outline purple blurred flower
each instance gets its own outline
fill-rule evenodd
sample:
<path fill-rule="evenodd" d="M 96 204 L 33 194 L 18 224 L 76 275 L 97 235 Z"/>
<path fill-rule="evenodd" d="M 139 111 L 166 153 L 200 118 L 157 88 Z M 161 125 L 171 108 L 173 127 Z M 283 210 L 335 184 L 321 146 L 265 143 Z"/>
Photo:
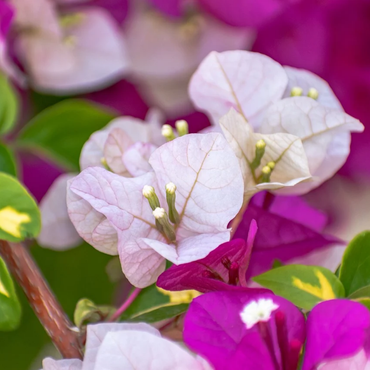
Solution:
<path fill-rule="evenodd" d="M 271 196 L 273 200 L 270 205 L 270 210 L 262 209 L 260 205 L 264 203 L 264 195 L 258 195 L 253 198 L 236 232 L 233 240 L 221 245 L 206 257 L 200 260 L 179 266 L 173 266 L 161 274 L 158 279 L 157 285 L 166 290 L 180 290 L 193 289 L 203 292 L 218 290 L 240 290 L 247 286 L 247 280 L 270 269 L 276 259 L 284 263 L 301 263 L 324 266 L 333 270 L 338 266 L 344 249 L 341 245 L 342 241 L 329 235 L 320 234 L 326 223 L 326 218 L 324 214 L 310 207 L 300 197 L 275 197 L 267 193 L 267 198 Z M 260 230 L 257 234 L 257 224 Z"/>
<path fill-rule="evenodd" d="M 259 31 L 253 50 L 266 54 L 281 63 L 300 68 L 308 69 L 316 73 L 326 80 L 331 86 L 341 102 L 346 112 L 360 120 L 366 126 L 370 125 L 369 115 L 370 111 L 367 102 L 370 98 L 370 51 L 369 47 L 370 33 L 369 23 L 370 17 L 370 3 L 366 0 L 332 0 L 317 2 L 302 1 L 290 7 L 278 17 L 267 23 Z M 369 136 L 366 129 L 363 135 L 354 134 L 350 157 L 340 173 L 352 176 L 359 175 L 365 175 L 370 176 L 370 164 L 362 159 L 369 154 L 368 144 Z"/>
<path fill-rule="evenodd" d="M 294 210 L 288 217 L 286 215 L 287 209 L 282 206 L 282 213 L 279 214 L 278 204 L 269 211 L 257 206 L 252 202 L 248 207 L 240 224 L 234 236 L 236 238 L 247 239 L 247 234 L 248 226 L 253 218 L 257 223 L 260 231 L 256 236 L 249 266 L 247 273 L 247 279 L 262 273 L 268 270 L 272 267 L 273 262 L 277 259 L 284 263 L 300 263 L 323 266 L 334 270 L 339 264 L 344 247 L 339 246 L 344 242 L 332 236 L 319 233 L 323 225 L 321 212 L 317 212 L 318 216 L 317 222 L 314 219 L 316 213 L 313 209 L 301 202 L 299 208 L 301 215 L 294 220 L 292 218 L 296 214 Z M 288 204 L 298 198 L 290 198 L 287 197 L 283 200 Z"/>

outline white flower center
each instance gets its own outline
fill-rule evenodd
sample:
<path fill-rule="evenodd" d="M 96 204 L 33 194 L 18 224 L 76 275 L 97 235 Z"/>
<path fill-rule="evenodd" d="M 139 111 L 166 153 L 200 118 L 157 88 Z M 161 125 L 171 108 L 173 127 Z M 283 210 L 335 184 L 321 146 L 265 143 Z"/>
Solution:
<path fill-rule="evenodd" d="M 258 300 L 250 302 L 249 304 L 245 306 L 243 310 L 240 314 L 241 319 L 246 325 L 247 329 L 251 328 L 256 324 L 261 321 L 266 322 L 270 320 L 271 314 L 274 311 L 280 306 L 274 303 L 272 299 L 266 299 L 262 298 Z"/>

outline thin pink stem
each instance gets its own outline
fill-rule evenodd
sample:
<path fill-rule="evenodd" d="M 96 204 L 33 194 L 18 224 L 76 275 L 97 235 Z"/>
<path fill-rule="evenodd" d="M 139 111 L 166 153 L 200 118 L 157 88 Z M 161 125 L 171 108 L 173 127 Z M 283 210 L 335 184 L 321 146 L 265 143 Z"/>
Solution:
<path fill-rule="evenodd" d="M 134 301 L 141 291 L 141 289 L 139 288 L 135 288 L 131 294 L 123 304 L 119 307 L 115 313 L 111 316 L 110 321 L 112 321 L 112 322 L 118 319 L 131 304 Z"/>

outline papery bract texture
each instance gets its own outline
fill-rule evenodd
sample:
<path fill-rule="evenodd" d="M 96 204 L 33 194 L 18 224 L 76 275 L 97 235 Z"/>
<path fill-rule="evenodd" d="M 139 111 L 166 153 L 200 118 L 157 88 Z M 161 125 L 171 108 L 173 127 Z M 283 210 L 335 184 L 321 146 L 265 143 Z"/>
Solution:
<path fill-rule="evenodd" d="M 124 178 L 103 169 L 95 167 L 86 169 L 70 183 L 69 208 L 70 217 L 82 237 L 86 236 L 91 240 L 92 222 L 86 222 L 86 210 L 95 218 L 103 214 L 118 233 L 119 243 L 118 249 L 124 273 L 133 284 L 140 287 L 151 285 L 164 269 L 164 257 L 176 264 L 186 263 L 203 258 L 217 246 L 230 239 L 230 230 L 226 227 L 239 211 L 243 198 L 243 182 L 237 159 L 221 134 L 208 134 L 206 135 L 188 135 L 176 139 L 158 148 L 151 156 L 149 162 L 155 171 L 133 179 Z M 176 205 L 179 215 L 179 220 L 175 227 L 176 240 L 170 243 L 156 228 L 153 214 L 149 204 L 142 194 L 143 187 L 148 184 L 156 189 L 161 205 L 165 204 L 165 185 L 171 182 L 177 186 Z M 81 213 L 82 206 L 86 209 Z"/>
<path fill-rule="evenodd" d="M 136 142 L 149 142 L 155 145 L 159 145 L 163 143 L 164 137 L 158 137 L 157 131 L 160 134 L 161 121 L 162 117 L 158 116 L 157 112 L 150 110 L 147 116 L 147 122 L 128 116 L 119 117 L 110 122 L 105 128 L 92 134 L 82 149 L 80 159 L 80 166 L 82 170 L 92 166 L 105 167 L 102 163 L 102 158 L 106 159 L 108 164 L 115 173 L 127 175 L 127 165 L 130 165 L 123 158 L 123 154 Z"/>
<path fill-rule="evenodd" d="M 245 188 L 245 193 L 250 196 L 260 190 L 267 189 L 273 190 L 287 187 L 291 187 L 303 181 L 310 180 L 311 177 L 305 152 L 301 141 L 297 136 L 281 133 L 269 135 L 263 135 L 259 133 L 254 133 L 252 128 L 242 115 L 231 109 L 228 113 L 220 119 L 220 125 L 226 138 L 239 160 L 243 175 Z M 270 181 L 258 183 L 258 179 L 261 173 L 260 169 L 252 170 L 251 165 L 255 156 L 255 150 L 257 142 L 263 140 L 266 145 L 264 153 L 259 168 L 262 168 L 272 161 L 275 164 L 270 177 Z"/>
<path fill-rule="evenodd" d="M 115 230 L 115 238 L 118 232 L 118 250 L 120 254 L 123 271 L 133 284 L 146 286 L 154 282 L 159 274 L 164 270 L 165 262 L 163 258 L 159 259 L 156 252 L 141 243 L 139 238 L 165 239 L 155 227 L 152 212 L 147 201 L 142 194 L 142 190 L 145 185 L 155 185 L 156 181 L 154 173 L 149 173 L 140 177 L 129 179 L 116 175 L 106 170 L 91 166 L 70 182 L 68 205 L 70 217 L 80 235 L 97 249 L 110 254 L 117 253 L 117 239 L 112 240 L 113 234 L 98 233 L 96 225 L 101 229 Z M 89 241 L 97 234 L 98 240 L 98 245 Z"/>
<path fill-rule="evenodd" d="M 87 325 L 86 344 L 86 349 L 83 364 L 83 370 L 95 369 L 94 368 L 99 350 L 107 334 L 122 331 L 128 332 L 137 331 L 150 333 L 152 335 L 160 337 L 159 331 L 153 327 L 147 324 L 143 323 L 134 324 L 126 323 L 103 323 L 101 324 Z"/>
<path fill-rule="evenodd" d="M 186 370 L 190 369 L 199 370 L 206 370 L 201 361 L 176 344 L 166 339 L 144 332 L 133 332 L 119 331 L 121 332 L 108 333 L 101 346 L 98 353 L 94 370 L 118 370 L 122 369 L 133 370 L 139 369 L 166 370 Z"/>
<path fill-rule="evenodd" d="M 287 336 L 289 342 L 294 339 L 303 344 L 305 339 L 305 322 L 303 314 L 290 302 L 282 298 L 269 293 L 262 294 L 258 293 L 230 292 L 213 292 L 205 294 L 193 300 L 186 315 L 184 325 L 184 340 L 187 345 L 210 362 L 216 370 L 232 370 L 257 369 L 272 370 L 276 368 L 267 347 L 255 324 L 251 329 L 247 329 L 246 325 L 241 319 L 240 314 L 249 303 L 262 299 L 268 299 L 278 306 L 277 310 L 282 312 L 286 318 Z M 281 367 L 280 350 L 278 346 L 275 322 L 275 315 L 277 311 L 273 311 L 267 324 L 270 328 L 272 334 L 274 353 Z M 263 367 L 260 366 L 263 360 Z"/>
<path fill-rule="evenodd" d="M 291 67 L 285 66 L 284 65 L 284 69 L 288 77 L 288 85 L 284 95 L 284 97 L 290 97 L 292 88 L 294 87 L 298 87 L 302 89 L 302 95 L 306 97 L 308 93 L 311 88 L 317 89 L 318 94 L 318 98 L 315 100 L 320 104 L 327 107 L 339 110 L 343 110 L 342 106 L 338 99 L 327 82 L 318 76 L 311 72 L 303 69 L 299 69 Z"/>
<path fill-rule="evenodd" d="M 364 128 L 362 124 L 356 119 L 346 114 L 341 110 L 335 110 L 324 106 L 309 97 L 294 97 L 284 99 L 272 105 L 266 113 L 263 123 L 260 128 L 260 132 L 265 134 L 280 133 L 289 133 L 300 138 L 307 156 L 310 171 L 314 178 L 312 182 L 308 182 L 295 187 L 289 190 L 290 193 L 302 194 L 307 192 L 316 187 L 334 175 L 347 159 L 350 151 L 350 132 L 361 132 Z"/>
<path fill-rule="evenodd" d="M 349 357 L 356 354 L 363 347 L 370 324 L 370 314 L 367 308 L 360 303 L 347 300 L 337 300 L 328 301 L 322 302 L 315 306 L 308 316 L 307 325 L 307 340 L 302 369 L 309 370 L 317 368 L 320 364 Z"/>
<path fill-rule="evenodd" d="M 58 177 L 49 189 L 47 193 L 43 198 L 40 204 L 40 209 L 42 220 L 42 229 L 37 239 L 39 245 L 45 247 L 57 250 L 64 250 L 79 245 L 82 241 L 74 226 L 70 220 L 66 202 L 67 184 L 68 180 L 74 177 L 74 174 L 65 174 Z"/>
<path fill-rule="evenodd" d="M 149 369 L 158 370 L 186 370 L 190 369 L 199 370 L 211 370 L 210 365 L 203 359 L 190 353 L 176 344 L 164 338 L 162 338 L 159 331 L 147 324 L 143 323 L 132 324 L 126 323 L 103 323 L 105 324 L 88 325 L 85 355 L 83 361 L 75 359 L 67 360 L 55 360 L 48 358 L 43 361 L 43 370 L 145 370 Z"/>
<path fill-rule="evenodd" d="M 204 59 L 191 79 L 189 87 L 189 94 L 195 106 L 209 115 L 214 124 L 218 124 L 220 118 L 232 108 L 241 113 L 248 122 L 257 130 L 262 120 L 264 110 L 272 103 L 281 99 L 288 83 L 288 78 L 282 66 L 265 55 L 243 51 L 228 51 L 221 53 L 212 52 Z"/>

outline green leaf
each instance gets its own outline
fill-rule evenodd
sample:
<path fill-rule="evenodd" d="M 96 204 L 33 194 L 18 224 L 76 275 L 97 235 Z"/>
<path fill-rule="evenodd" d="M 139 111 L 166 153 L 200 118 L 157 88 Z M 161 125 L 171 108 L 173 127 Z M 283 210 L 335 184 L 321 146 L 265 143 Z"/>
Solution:
<path fill-rule="evenodd" d="M 144 313 L 130 318 L 128 321 L 131 322 L 140 322 L 153 323 L 157 322 L 177 316 L 187 311 L 189 304 L 181 304 L 177 305 L 167 305 Z"/>
<path fill-rule="evenodd" d="M 289 300 L 297 306 L 307 310 L 311 310 L 313 306 L 319 302 L 340 297 L 344 297 L 344 289 L 338 278 L 329 270 L 325 268 L 315 266 L 293 265 L 289 265 L 276 268 L 253 278 L 254 281 L 267 288 L 272 290 L 276 294 Z"/>
<path fill-rule="evenodd" d="M 283 263 L 278 259 L 274 259 L 272 266 L 272 269 L 279 268 L 277 267 L 282 267 L 283 265 Z"/>
<path fill-rule="evenodd" d="M 102 321 L 109 315 L 115 311 L 115 307 L 105 306 L 97 306 L 90 300 L 85 298 L 79 300 L 76 307 L 74 314 L 74 321 L 77 327 L 81 328 L 83 326 L 89 323 L 92 323 Z"/>
<path fill-rule="evenodd" d="M 18 180 L 4 173 L 0 173 L 0 239 L 1 239 L 13 242 L 21 241 L 27 238 L 35 237 L 39 234 L 41 226 L 41 219 L 39 210 L 35 201 L 23 186 L 19 182 Z"/>
<path fill-rule="evenodd" d="M 366 231 L 359 234 L 351 241 L 346 249 L 342 259 L 342 263 L 340 271 L 339 277 L 345 289 L 347 295 L 350 295 L 359 289 L 370 284 L 370 231 Z"/>
<path fill-rule="evenodd" d="M 15 330 L 19 326 L 21 317 L 21 306 L 19 302 L 17 297 L 12 279 L 8 271 L 4 261 L 0 257 L 0 331 L 6 331 Z"/>
<path fill-rule="evenodd" d="M 370 298 L 370 285 L 363 287 L 357 290 L 349 295 L 348 298 L 353 299 L 362 298 L 366 298 L 366 297 Z"/>
<path fill-rule="evenodd" d="M 155 284 L 152 285 L 142 290 L 131 305 L 129 306 L 121 317 L 121 320 L 127 319 L 131 317 L 139 314 L 149 310 L 153 308 L 157 308 L 160 306 L 166 305 L 170 303 L 170 297 L 160 292 Z"/>
<path fill-rule="evenodd" d="M 16 176 L 16 164 L 15 159 L 13 154 L 5 144 L 0 143 L 0 172 L 4 172 L 9 174 L 13 176 Z"/>
<path fill-rule="evenodd" d="M 16 122 L 18 110 L 18 101 L 15 92 L 13 88 L 9 83 L 7 79 L 4 75 L 0 75 L 0 98 L 1 96 L 0 103 L 0 134 L 4 134 L 10 131 Z"/>
<path fill-rule="evenodd" d="M 74 171 L 78 171 L 79 167 L 79 158 L 82 147 L 92 133 L 102 128 L 107 124 L 115 117 L 112 113 L 86 101 L 74 99 L 65 100 L 46 109 L 33 118 L 24 128 L 21 132 L 18 138 L 18 144 L 34 149 L 50 157 L 69 170 Z"/>
<path fill-rule="evenodd" d="M 370 310 L 370 298 L 359 298 L 357 299 L 353 299 L 353 300 L 363 304 L 365 306 Z"/>

